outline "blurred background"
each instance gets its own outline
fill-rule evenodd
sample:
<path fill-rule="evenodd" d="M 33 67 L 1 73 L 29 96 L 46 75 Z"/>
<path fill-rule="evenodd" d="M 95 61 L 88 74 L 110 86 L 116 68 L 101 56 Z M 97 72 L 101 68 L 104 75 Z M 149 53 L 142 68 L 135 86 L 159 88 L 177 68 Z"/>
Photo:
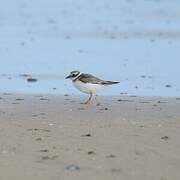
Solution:
<path fill-rule="evenodd" d="M 0 82 L 1 80 L 0 92 L 17 93 L 66 94 L 79 94 L 79 92 L 73 88 L 71 82 L 63 79 L 72 70 L 80 70 L 84 72 L 91 73 L 103 79 L 121 81 L 119 85 L 110 87 L 101 93 L 104 95 L 118 95 L 122 94 L 146 96 L 180 96 L 180 77 L 179 73 L 180 63 L 180 0 L 75 0 L 7 0 L 1 3 L 0 10 Z M 27 82 L 27 74 L 38 80 L 35 82 Z"/>

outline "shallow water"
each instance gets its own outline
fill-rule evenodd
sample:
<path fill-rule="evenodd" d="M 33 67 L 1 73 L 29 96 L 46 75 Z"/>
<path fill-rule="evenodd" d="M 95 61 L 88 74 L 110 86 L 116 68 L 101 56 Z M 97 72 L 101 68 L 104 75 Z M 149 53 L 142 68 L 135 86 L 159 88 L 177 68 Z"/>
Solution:
<path fill-rule="evenodd" d="M 122 83 L 105 89 L 102 93 L 104 95 L 116 95 L 123 94 L 149 96 L 180 96 L 180 82 L 179 70 L 180 64 L 179 56 L 180 42 L 180 14 L 179 12 L 180 2 L 176 0 L 172 1 L 167 1 L 140 0 L 122 1 L 114 0 L 113 3 L 109 0 L 99 1 L 85 1 L 79 0 L 78 2 L 70 1 L 41 1 L 21 1 L 15 0 L 12 5 L 11 8 L 5 11 L 5 7 L 8 6 L 8 1 L 3 3 L 5 5 L 0 7 L 1 12 L 0 19 L 0 45 L 1 63 L 0 70 L 1 74 L 0 79 L 1 83 L 0 92 L 32 93 L 69 94 L 75 94 L 79 93 L 72 86 L 70 81 L 64 80 L 64 77 L 72 70 L 77 69 L 94 74 L 103 79 L 119 81 Z M 33 77 L 39 80 L 33 83 L 28 83 L 25 77 L 19 76 L 22 74 L 29 74 Z"/>

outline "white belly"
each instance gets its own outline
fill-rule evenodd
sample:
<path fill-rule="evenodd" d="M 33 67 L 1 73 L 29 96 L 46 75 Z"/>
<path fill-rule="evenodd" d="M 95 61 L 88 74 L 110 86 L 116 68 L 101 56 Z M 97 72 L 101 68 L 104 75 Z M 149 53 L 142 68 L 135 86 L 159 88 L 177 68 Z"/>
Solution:
<path fill-rule="evenodd" d="M 77 79 L 74 83 L 73 81 L 74 86 L 82 92 L 89 94 L 95 94 L 99 91 L 105 86 L 103 85 L 98 84 L 84 83 L 78 80 Z"/>

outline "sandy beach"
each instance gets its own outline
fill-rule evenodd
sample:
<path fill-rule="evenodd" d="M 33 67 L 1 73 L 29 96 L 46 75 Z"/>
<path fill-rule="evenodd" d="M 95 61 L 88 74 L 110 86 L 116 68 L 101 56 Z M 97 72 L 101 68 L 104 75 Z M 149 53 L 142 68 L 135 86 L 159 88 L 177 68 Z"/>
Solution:
<path fill-rule="evenodd" d="M 180 62 L 179 58 L 180 42 L 180 0 L 113 0 L 90 1 L 86 0 L 45 0 L 7 0 L 1 1 L 0 12 L 0 54 L 1 58 L 0 75 L 0 180 L 180 180 L 180 79 L 179 72 Z M 65 78 L 72 70 L 78 70 L 92 75 L 104 80 L 117 81 L 121 83 L 104 89 L 92 104 L 87 106 L 79 104 L 89 98 L 74 88 L 72 83 Z"/>
<path fill-rule="evenodd" d="M 180 143 L 179 138 L 180 126 L 179 122 L 180 112 L 180 98 L 139 97 L 131 96 L 109 97 L 99 97 L 94 101 L 92 105 L 87 106 L 80 104 L 86 97 L 61 96 L 51 96 L 11 94 L 0 94 L 0 162 L 0 180 L 57 180 L 61 179 L 66 180 L 90 180 L 94 179 L 101 180 L 119 179 L 128 180 L 180 180 Z"/>

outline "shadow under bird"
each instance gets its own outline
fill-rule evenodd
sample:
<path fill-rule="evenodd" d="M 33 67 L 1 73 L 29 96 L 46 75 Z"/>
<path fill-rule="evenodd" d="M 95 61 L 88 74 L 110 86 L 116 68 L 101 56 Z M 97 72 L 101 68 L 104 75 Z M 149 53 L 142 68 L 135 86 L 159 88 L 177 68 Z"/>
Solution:
<path fill-rule="evenodd" d="M 90 74 L 86 74 L 79 71 L 73 71 L 65 78 L 67 79 L 71 79 L 75 87 L 82 92 L 90 95 L 90 96 L 86 102 L 83 103 L 86 104 L 90 103 L 91 100 L 94 94 L 95 96 L 97 92 L 98 92 L 103 88 L 109 85 L 120 83 L 118 82 L 102 80 Z"/>

